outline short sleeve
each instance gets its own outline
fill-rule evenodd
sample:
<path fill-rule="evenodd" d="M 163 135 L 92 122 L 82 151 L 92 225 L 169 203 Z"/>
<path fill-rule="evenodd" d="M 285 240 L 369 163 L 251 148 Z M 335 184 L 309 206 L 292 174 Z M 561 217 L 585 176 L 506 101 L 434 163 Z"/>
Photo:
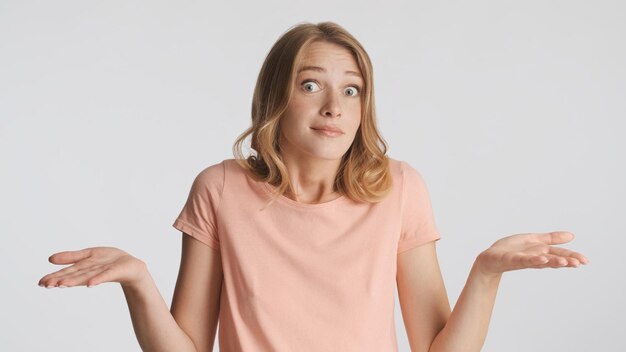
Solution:
<path fill-rule="evenodd" d="M 220 244 L 218 235 L 217 220 L 218 210 L 224 185 L 225 170 L 224 162 L 209 166 L 199 173 L 196 177 L 193 182 L 185 204 L 172 226 L 182 232 L 186 233 L 216 250 L 220 250 Z"/>
<path fill-rule="evenodd" d="M 401 232 L 398 244 L 398 253 L 402 252 L 429 242 L 440 239 L 440 235 L 435 223 L 433 212 L 428 191 L 424 180 L 420 173 L 406 162 L 401 161 L 402 179 L 402 196 L 401 214 L 402 219 Z"/>

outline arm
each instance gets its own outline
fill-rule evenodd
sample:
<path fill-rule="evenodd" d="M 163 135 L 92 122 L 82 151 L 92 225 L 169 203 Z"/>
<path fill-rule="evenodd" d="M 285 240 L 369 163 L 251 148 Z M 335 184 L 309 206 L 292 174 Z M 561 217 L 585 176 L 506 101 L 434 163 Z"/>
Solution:
<path fill-rule="evenodd" d="M 67 287 L 84 286 L 91 287 L 107 282 L 119 282 L 126 297 L 134 329 L 139 343 L 143 350 L 152 351 L 196 351 L 192 342 L 187 334 L 181 329 L 168 310 L 144 262 L 120 249 L 113 247 L 91 247 L 80 250 L 58 252 L 49 257 L 50 262 L 57 265 L 68 264 L 72 265 L 47 275 L 40 279 L 39 285 L 47 287 Z"/>
<path fill-rule="evenodd" d="M 435 242 L 433 241 L 398 254 L 397 280 L 399 297 L 404 321 L 412 352 L 465 351 L 479 351 L 484 343 L 500 277 L 485 277 L 475 270 L 471 271 L 467 283 L 451 313 L 447 295 L 437 260 Z"/>
<path fill-rule="evenodd" d="M 222 281 L 222 270 L 220 256 L 218 252 L 188 235 L 184 233 L 182 247 L 181 264 L 171 307 L 171 314 L 151 277 L 147 274 L 146 279 L 133 286 L 122 286 L 127 300 L 136 336 L 143 351 L 212 351 L 215 335 L 219 310 L 219 300 Z"/>
<path fill-rule="evenodd" d="M 486 337 L 499 283 L 501 278 L 501 274 L 489 276 L 480 273 L 476 268 L 476 264 L 474 264 L 465 285 L 445 326 L 439 333 L 433 341 L 429 351 L 431 352 L 446 351 L 480 351 L 484 343 Z"/>
<path fill-rule="evenodd" d="M 219 318 L 220 304 L 220 298 L 223 281 L 223 273 L 220 252 L 184 232 L 182 246 L 181 265 L 171 307 L 171 313 L 178 323 L 187 333 L 193 341 L 198 352 L 212 352 Z"/>
<path fill-rule="evenodd" d="M 434 241 L 398 254 L 398 294 L 408 338 L 413 352 L 424 351 L 480 351 L 486 337 L 500 277 L 485 277 L 475 270 L 472 271 L 452 313 L 439 268 Z"/>
<path fill-rule="evenodd" d="M 580 264 L 588 264 L 588 259 L 581 254 L 562 248 L 554 247 L 550 245 L 565 243 L 573 239 L 573 234 L 561 231 L 537 234 L 517 234 L 500 239 L 478 256 L 471 270 L 465 286 L 451 314 L 447 314 L 444 308 L 436 309 L 430 306 L 435 302 L 447 302 L 447 297 L 441 279 L 433 242 L 403 252 L 398 255 L 398 287 L 402 312 L 413 352 L 472 351 L 480 351 L 484 343 L 500 280 L 503 272 L 527 268 L 543 268 L 576 267 Z"/>
<path fill-rule="evenodd" d="M 188 335 L 184 332 L 171 315 L 151 276 L 146 269 L 146 277 L 142 282 L 132 286 L 122 285 L 123 292 L 126 298 L 134 330 L 140 346 L 143 351 L 184 351 L 195 352 L 196 350 L 192 341 Z"/>
<path fill-rule="evenodd" d="M 437 259 L 435 241 L 432 241 L 400 253 L 397 258 L 397 283 L 399 300 L 404 323 L 412 352 L 429 352 L 430 345 L 437 335 L 444 327 L 450 316 L 450 306 Z"/>

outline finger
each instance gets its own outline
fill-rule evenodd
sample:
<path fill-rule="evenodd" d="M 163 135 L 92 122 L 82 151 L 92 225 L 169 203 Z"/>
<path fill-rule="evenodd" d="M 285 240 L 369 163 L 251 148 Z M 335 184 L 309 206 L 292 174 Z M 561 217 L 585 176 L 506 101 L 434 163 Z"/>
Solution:
<path fill-rule="evenodd" d="M 69 277 L 66 277 L 58 281 L 56 284 L 59 287 L 69 287 L 83 285 L 81 286 L 87 285 L 87 283 L 90 279 L 95 277 L 107 269 L 106 267 L 102 266 L 97 268 L 93 268 L 84 271 L 79 274 L 74 275 Z"/>
<path fill-rule="evenodd" d="M 91 287 L 100 284 L 100 283 L 112 281 L 114 278 L 114 271 L 109 268 L 107 268 L 97 275 L 93 277 L 87 281 L 87 287 Z"/>
<path fill-rule="evenodd" d="M 546 256 L 542 255 L 536 255 L 532 256 L 529 256 L 528 262 L 529 266 L 539 266 L 547 264 L 549 261 L 549 260 Z"/>
<path fill-rule="evenodd" d="M 512 270 L 516 270 L 525 268 L 532 267 L 543 264 L 547 259 L 543 260 L 541 255 L 530 254 L 523 252 L 516 252 L 514 253 L 507 253 L 503 258 L 505 267 L 507 271 Z"/>
<path fill-rule="evenodd" d="M 549 266 L 554 268 L 565 267 L 578 267 L 581 263 L 575 258 L 559 256 L 555 256 L 555 259 L 550 261 L 550 265 Z"/>
<path fill-rule="evenodd" d="M 90 266 L 94 263 L 82 262 L 83 261 L 76 263 L 75 264 L 64 268 L 54 272 L 46 275 L 41 279 L 47 278 L 56 277 L 54 276 L 64 275 L 78 271 Z"/>
<path fill-rule="evenodd" d="M 46 280 L 42 280 L 40 286 L 51 287 L 55 287 L 60 285 L 67 280 L 82 275 L 87 272 L 96 271 L 101 269 L 104 265 L 91 266 L 93 267 L 84 268 L 74 272 L 59 276 L 51 277 Z"/>
<path fill-rule="evenodd" d="M 578 259 L 571 257 L 566 257 L 566 259 L 568 262 L 568 267 L 578 267 L 581 263 Z"/>
<path fill-rule="evenodd" d="M 55 282 L 61 277 L 65 275 L 73 273 L 74 271 L 71 272 L 65 269 L 69 269 L 70 268 L 66 268 L 56 272 L 46 275 L 39 280 L 38 285 L 41 287 L 45 287 L 56 286 L 52 283 Z"/>
<path fill-rule="evenodd" d="M 563 248 L 557 247 L 550 247 L 549 252 L 552 254 L 558 255 L 563 257 L 567 257 L 574 258 L 580 263 L 584 264 L 588 263 L 588 259 L 583 255 L 580 253 Z"/>
<path fill-rule="evenodd" d="M 528 254 L 520 253 L 518 261 L 519 261 L 519 268 L 523 268 L 534 267 L 545 265 L 550 261 L 545 255 L 541 254 L 535 255 L 537 254 Z"/>
<path fill-rule="evenodd" d="M 91 254 L 92 249 L 90 248 L 74 251 L 65 251 L 56 253 L 52 255 L 48 258 L 49 262 L 56 264 L 69 264 L 74 263 L 83 259 L 88 258 Z"/>
<path fill-rule="evenodd" d="M 536 234 L 535 238 L 539 241 L 549 245 L 560 244 L 566 243 L 574 239 L 574 234 L 570 232 L 564 231 L 555 231 L 553 232 Z"/>
<path fill-rule="evenodd" d="M 544 254 L 539 254 L 537 255 L 526 255 L 525 261 L 526 263 L 525 268 L 540 269 L 550 267 L 561 267 L 561 265 L 555 262 L 553 258 L 548 255 Z"/>
<path fill-rule="evenodd" d="M 580 263 L 577 258 L 568 257 L 564 257 L 552 255 L 541 255 L 536 258 L 542 258 L 544 264 L 540 264 L 530 267 L 539 269 L 544 268 L 551 268 L 574 267 L 579 267 Z"/>
<path fill-rule="evenodd" d="M 60 277 L 73 274 L 85 269 L 85 268 L 98 267 L 102 265 L 96 265 L 94 266 L 93 262 L 89 261 L 82 261 L 70 266 L 62 269 L 52 273 L 46 275 L 40 279 L 38 285 L 41 286 L 47 286 L 47 282 L 54 279 L 58 279 Z"/>
<path fill-rule="evenodd" d="M 541 267 L 546 268 L 544 267 L 558 268 L 563 267 L 568 265 L 568 261 L 567 259 L 557 255 L 549 254 L 543 254 L 542 256 L 548 259 L 548 262 L 547 262 L 540 266 Z"/>
<path fill-rule="evenodd" d="M 41 278 L 38 283 L 39 286 L 48 286 L 50 282 L 50 280 L 54 280 L 61 276 L 69 274 L 76 272 L 76 268 L 72 267 L 67 267 L 58 271 L 48 274 Z"/>

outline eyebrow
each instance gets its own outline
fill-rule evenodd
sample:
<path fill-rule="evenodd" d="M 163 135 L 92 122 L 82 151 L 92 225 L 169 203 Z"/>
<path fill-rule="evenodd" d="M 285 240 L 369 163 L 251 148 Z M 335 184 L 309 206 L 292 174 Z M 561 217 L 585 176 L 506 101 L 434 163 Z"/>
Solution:
<path fill-rule="evenodd" d="M 311 71 L 320 72 L 326 72 L 326 69 L 316 66 L 302 66 L 298 71 L 298 73 L 309 70 Z M 345 74 L 355 76 L 361 78 L 362 78 L 361 74 L 357 72 L 348 70 L 344 72 Z"/>

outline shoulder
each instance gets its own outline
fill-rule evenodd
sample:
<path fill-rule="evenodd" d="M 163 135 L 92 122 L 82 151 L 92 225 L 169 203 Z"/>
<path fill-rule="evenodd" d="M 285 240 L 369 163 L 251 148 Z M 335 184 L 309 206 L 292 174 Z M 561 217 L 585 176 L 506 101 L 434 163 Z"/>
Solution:
<path fill-rule="evenodd" d="M 406 161 L 393 158 L 389 157 L 389 168 L 393 178 L 397 180 L 402 183 L 407 182 L 423 182 L 423 178 L 421 173 L 414 167 Z"/>
<path fill-rule="evenodd" d="M 406 199 L 419 199 L 428 196 L 427 184 L 421 172 L 407 161 L 399 160 L 390 161 L 390 168 L 396 171 L 392 171 L 397 182 L 398 191 L 401 195 L 404 203 Z"/>
<path fill-rule="evenodd" d="M 203 178 L 218 178 L 223 177 L 223 175 L 225 171 L 225 166 L 226 160 L 223 160 L 223 161 L 209 165 L 207 166 L 199 172 L 198 176 L 200 176 Z"/>
<path fill-rule="evenodd" d="M 226 160 L 222 160 L 224 161 L 207 166 L 198 173 L 194 181 L 194 184 L 199 187 L 207 187 L 216 186 L 219 188 L 221 188 L 224 182 L 225 172 L 225 168 Z"/>
<path fill-rule="evenodd" d="M 404 165 L 403 165 L 405 162 L 401 160 L 393 158 L 389 156 L 388 157 L 388 167 L 389 173 L 392 177 L 394 181 L 396 180 L 400 180 L 401 182 L 403 171 Z"/>

